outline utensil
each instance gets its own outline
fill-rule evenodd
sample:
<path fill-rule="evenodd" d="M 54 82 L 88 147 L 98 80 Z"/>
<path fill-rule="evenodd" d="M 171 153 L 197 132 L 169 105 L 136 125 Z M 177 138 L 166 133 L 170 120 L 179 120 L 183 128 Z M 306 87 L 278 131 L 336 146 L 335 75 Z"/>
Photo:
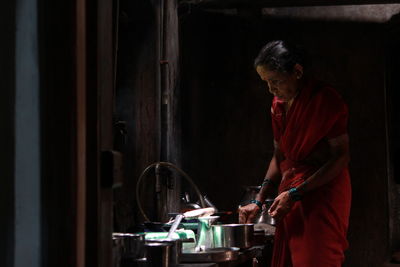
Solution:
<path fill-rule="evenodd" d="M 199 222 L 198 233 L 200 233 L 198 238 L 198 242 L 196 245 L 197 250 L 201 246 L 212 247 L 213 242 L 212 239 L 212 233 L 208 233 L 207 230 L 210 230 L 211 223 L 215 221 L 218 216 L 211 216 L 216 210 L 212 207 L 208 207 L 210 208 L 197 209 L 185 212 L 184 214 L 178 214 L 175 218 L 173 223 L 168 233 L 167 239 L 171 239 L 178 226 L 183 218 L 193 219 L 194 218 L 198 218 Z"/>
<path fill-rule="evenodd" d="M 170 229 L 167 237 L 168 239 L 172 238 L 173 233 L 175 232 L 178 226 L 183 218 L 191 219 L 201 217 L 206 217 L 211 215 L 215 213 L 216 209 L 212 207 L 208 207 L 208 208 L 197 209 L 185 212 L 184 214 L 178 214 L 175 218 L 173 223 Z"/>
<path fill-rule="evenodd" d="M 150 267 L 167 267 L 171 266 L 171 249 L 172 245 L 171 243 L 163 242 L 149 242 L 145 244 L 146 250 L 146 258 L 147 266 Z"/>
<path fill-rule="evenodd" d="M 269 199 L 265 200 L 262 210 L 256 217 L 256 223 L 260 224 L 261 223 L 265 223 L 274 226 L 276 225 L 276 221 L 273 217 L 269 215 L 268 211 L 274 200 L 275 199 Z"/>
<path fill-rule="evenodd" d="M 116 267 L 120 267 L 122 258 L 122 252 L 123 248 L 122 243 L 122 239 L 114 237 L 112 239 L 112 254 L 113 266 Z"/>
<path fill-rule="evenodd" d="M 177 228 L 184 216 L 183 214 L 178 214 L 175 218 L 175 219 L 168 233 L 167 238 L 167 239 L 171 239 L 173 235 Z"/>
<path fill-rule="evenodd" d="M 143 233 L 113 233 L 112 236 L 113 240 L 113 244 L 115 245 L 116 254 L 119 249 L 121 252 L 121 257 L 124 258 L 129 258 L 134 259 L 143 258 L 144 256 L 145 234 Z"/>
<path fill-rule="evenodd" d="M 253 243 L 254 225 L 252 224 L 218 224 L 212 226 L 213 230 L 214 247 L 232 247 L 247 248 L 251 247 Z"/>
<path fill-rule="evenodd" d="M 207 217 L 215 213 L 216 211 L 216 209 L 212 207 L 206 207 L 208 208 L 197 209 L 189 211 L 188 211 L 183 214 L 185 218 L 194 218 L 203 217 Z"/>
<path fill-rule="evenodd" d="M 218 216 L 209 216 L 207 217 L 202 217 L 198 218 L 199 222 L 198 227 L 197 233 L 198 231 L 198 239 L 197 243 L 195 247 L 195 251 L 203 251 L 206 249 L 215 247 L 214 246 L 214 242 L 212 228 L 211 228 L 213 223 L 220 217 Z"/>
<path fill-rule="evenodd" d="M 194 250 L 183 251 L 181 259 L 181 262 L 194 263 L 206 263 L 204 262 L 216 263 L 232 261 L 238 259 L 239 255 L 239 248 L 233 247 L 228 248 L 209 248 L 199 252 Z"/>
<path fill-rule="evenodd" d="M 146 245 L 152 243 L 162 243 L 169 244 L 171 245 L 168 252 L 169 253 L 168 258 L 169 264 L 172 266 L 177 266 L 180 262 L 182 251 L 182 240 L 178 239 L 155 239 L 153 240 L 146 240 Z"/>

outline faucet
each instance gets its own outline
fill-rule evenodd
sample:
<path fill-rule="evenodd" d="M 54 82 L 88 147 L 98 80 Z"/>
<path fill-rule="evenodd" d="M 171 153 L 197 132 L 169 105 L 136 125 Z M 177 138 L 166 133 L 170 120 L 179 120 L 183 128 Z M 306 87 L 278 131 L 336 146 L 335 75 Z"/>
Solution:
<path fill-rule="evenodd" d="M 205 203 L 204 199 L 200 191 L 196 185 L 190 177 L 185 172 L 175 165 L 171 163 L 167 162 L 155 162 L 146 167 L 139 177 L 139 178 L 136 184 L 136 199 L 137 205 L 141 214 L 144 218 L 145 220 L 150 221 L 143 209 L 140 202 L 140 197 L 139 186 L 143 178 L 149 171 L 151 169 L 155 167 L 161 166 L 168 167 L 174 169 L 184 177 L 194 189 L 194 190 L 198 196 L 200 203 L 201 208 L 206 208 L 207 206 Z"/>

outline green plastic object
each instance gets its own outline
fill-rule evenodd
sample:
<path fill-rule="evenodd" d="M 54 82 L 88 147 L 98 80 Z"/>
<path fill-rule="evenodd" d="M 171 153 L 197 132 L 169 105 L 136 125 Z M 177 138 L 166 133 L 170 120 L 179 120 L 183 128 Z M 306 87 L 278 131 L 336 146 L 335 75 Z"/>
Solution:
<path fill-rule="evenodd" d="M 191 230 L 176 230 L 172 237 L 172 239 L 192 239 L 196 240 L 195 235 L 195 233 Z M 145 240 L 161 239 L 165 239 L 167 237 L 168 233 L 169 232 L 146 232 L 145 235 Z"/>
<path fill-rule="evenodd" d="M 184 222 L 179 224 L 178 228 L 184 228 L 186 230 L 193 230 L 197 231 L 198 227 L 198 223 L 199 224 L 196 220 L 196 222 L 192 222 L 188 223 L 189 222 Z M 170 224 L 165 224 L 164 223 L 163 228 L 168 230 L 171 226 Z"/>
<path fill-rule="evenodd" d="M 181 229 L 175 231 L 172 236 L 172 239 L 182 239 L 182 249 L 185 250 L 194 248 L 196 244 L 196 238 L 195 233 L 191 230 L 181 230 Z M 168 235 L 168 232 L 148 232 L 146 233 L 145 234 L 145 240 L 157 240 L 166 239 Z"/>

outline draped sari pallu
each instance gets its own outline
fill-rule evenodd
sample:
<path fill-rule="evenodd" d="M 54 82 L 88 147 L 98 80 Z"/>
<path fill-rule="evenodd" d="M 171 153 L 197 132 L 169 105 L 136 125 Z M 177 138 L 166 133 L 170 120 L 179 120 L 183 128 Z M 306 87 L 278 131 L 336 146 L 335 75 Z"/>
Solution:
<path fill-rule="evenodd" d="M 275 235 L 272 267 L 334 267 L 341 266 L 344 260 L 344 250 L 349 246 L 346 238 L 350 208 L 351 196 L 350 177 L 347 168 L 344 168 L 339 175 L 328 183 L 306 194 L 301 201 L 296 202 L 291 210 L 277 226 Z M 275 97 L 271 108 L 274 137 L 284 158 L 280 163 L 280 168 L 282 179 L 279 189 L 279 193 L 286 191 L 301 184 L 311 175 L 321 167 L 323 163 L 311 159 L 324 154 L 328 145 L 327 140 L 347 133 L 347 122 L 348 114 L 347 107 L 340 96 L 334 89 L 315 81 L 309 81 L 295 99 L 289 111 L 285 114 L 284 103 Z"/>

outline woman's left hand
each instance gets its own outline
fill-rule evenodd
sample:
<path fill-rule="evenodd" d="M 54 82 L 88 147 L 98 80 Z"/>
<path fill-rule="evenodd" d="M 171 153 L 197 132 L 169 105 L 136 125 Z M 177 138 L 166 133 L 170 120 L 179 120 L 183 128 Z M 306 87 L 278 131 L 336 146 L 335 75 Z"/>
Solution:
<path fill-rule="evenodd" d="M 294 201 L 290 198 L 288 190 L 278 195 L 271 206 L 268 211 L 271 217 L 278 221 L 282 220 L 285 215 L 290 211 L 294 204 Z"/>

